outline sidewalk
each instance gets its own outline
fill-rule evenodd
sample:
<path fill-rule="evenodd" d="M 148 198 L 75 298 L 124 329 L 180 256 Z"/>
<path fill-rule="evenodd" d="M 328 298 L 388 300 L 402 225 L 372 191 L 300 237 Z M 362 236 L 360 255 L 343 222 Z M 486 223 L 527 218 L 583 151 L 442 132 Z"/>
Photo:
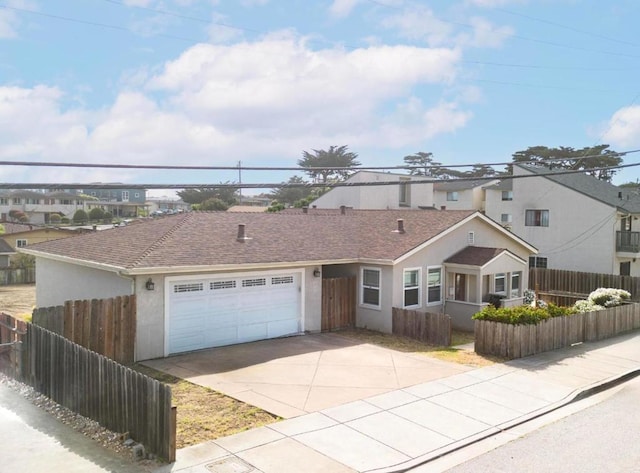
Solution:
<path fill-rule="evenodd" d="M 607 384 L 640 370 L 640 333 L 635 333 L 594 343 L 585 344 L 474 370 L 287 420 L 178 451 L 176 463 L 159 468 L 156 473 L 178 472 L 185 473 L 258 473 L 329 472 L 336 473 L 359 472 L 397 472 L 406 470 L 558 408 Z"/>

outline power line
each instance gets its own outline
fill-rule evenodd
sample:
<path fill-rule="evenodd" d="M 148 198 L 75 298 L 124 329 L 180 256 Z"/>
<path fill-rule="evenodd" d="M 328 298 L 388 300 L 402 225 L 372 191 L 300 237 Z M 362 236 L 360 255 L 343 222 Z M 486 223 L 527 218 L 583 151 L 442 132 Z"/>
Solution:
<path fill-rule="evenodd" d="M 225 183 L 213 184 L 209 183 L 189 184 L 160 184 L 154 183 L 150 184 L 98 183 L 93 182 L 88 184 L 76 183 L 0 183 L 0 189 L 100 189 L 104 188 L 117 189 L 193 189 L 210 187 L 235 189 L 290 188 L 327 188 L 346 187 L 397 186 L 401 181 L 376 181 L 318 183 L 317 182 L 305 183 Z M 406 184 L 414 185 L 459 182 L 484 181 L 488 182 L 505 179 L 521 179 L 582 173 L 586 170 L 564 170 L 560 171 L 521 175 L 466 177 L 447 179 L 428 178 L 412 180 Z M 592 168 L 588 171 L 605 171 L 640 166 L 640 162 L 632 164 Z M 231 168 L 237 170 L 238 166 Z"/>
<path fill-rule="evenodd" d="M 220 166 L 196 165 L 196 166 L 174 165 L 115 164 L 111 163 L 85 163 L 22 161 L 0 161 L 0 166 L 52 167 L 91 168 L 134 169 L 177 170 L 183 170 L 250 171 L 303 171 L 344 170 L 348 171 L 371 170 L 419 170 L 427 168 L 434 169 L 474 167 L 479 165 L 486 166 L 506 166 L 514 164 L 528 164 L 541 162 L 537 160 L 526 160 L 524 161 L 517 161 L 482 163 L 456 164 L 447 165 L 441 164 L 411 166 L 407 165 L 383 166 L 358 166 L 352 167 L 330 166 L 309 167 L 293 166 Z M 627 151 L 611 153 L 607 155 L 589 155 L 577 157 L 555 158 L 544 159 L 543 162 L 552 164 L 556 162 L 575 161 L 592 158 L 613 157 L 622 157 L 628 154 L 640 153 L 640 149 L 633 149 Z"/>

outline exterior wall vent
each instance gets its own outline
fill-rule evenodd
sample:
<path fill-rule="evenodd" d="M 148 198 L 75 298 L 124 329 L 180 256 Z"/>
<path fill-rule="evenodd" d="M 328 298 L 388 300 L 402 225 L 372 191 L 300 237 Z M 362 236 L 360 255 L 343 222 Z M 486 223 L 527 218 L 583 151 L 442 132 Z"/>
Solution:
<path fill-rule="evenodd" d="M 240 242 L 244 242 L 251 239 L 251 238 L 246 236 L 246 225 L 244 224 L 239 224 L 238 227 L 237 241 Z"/>

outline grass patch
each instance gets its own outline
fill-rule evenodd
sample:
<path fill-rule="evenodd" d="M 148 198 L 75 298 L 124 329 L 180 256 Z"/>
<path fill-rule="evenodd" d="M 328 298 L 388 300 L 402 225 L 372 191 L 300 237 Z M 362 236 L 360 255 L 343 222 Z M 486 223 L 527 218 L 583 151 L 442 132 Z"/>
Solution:
<path fill-rule="evenodd" d="M 371 344 L 407 353 L 414 353 L 431 357 L 468 366 L 477 367 L 487 366 L 504 360 L 496 357 L 478 355 L 474 351 L 466 350 L 450 347 L 434 346 L 412 339 L 365 329 L 347 329 L 335 333 L 338 335 L 362 342 Z M 474 334 L 467 332 L 453 331 L 452 336 L 452 345 L 460 345 L 470 343 L 474 341 Z"/>
<path fill-rule="evenodd" d="M 177 407 L 176 448 L 181 448 L 201 443 L 272 423 L 280 418 L 254 406 L 239 401 L 207 388 L 159 371 L 141 364 L 137 363 L 129 366 L 135 370 L 171 386 L 173 402 Z"/>

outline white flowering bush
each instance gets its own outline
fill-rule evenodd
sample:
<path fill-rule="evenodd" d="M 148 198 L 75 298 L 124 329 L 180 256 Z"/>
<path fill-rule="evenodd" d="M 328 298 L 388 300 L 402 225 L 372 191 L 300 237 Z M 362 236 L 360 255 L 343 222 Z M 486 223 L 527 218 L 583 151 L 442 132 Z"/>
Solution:
<path fill-rule="evenodd" d="M 594 304 L 606 307 L 612 307 L 620 305 L 626 300 L 630 299 L 631 295 L 629 292 L 621 289 L 609 288 L 598 288 L 589 295 L 588 300 L 593 302 Z"/>
<path fill-rule="evenodd" d="M 525 289 L 524 291 L 524 295 L 523 304 L 526 305 L 531 305 L 535 299 L 536 296 L 534 291 L 530 289 Z"/>
<path fill-rule="evenodd" d="M 624 303 L 624 301 L 629 300 L 631 296 L 629 292 L 621 289 L 611 288 L 599 288 L 589 294 L 587 300 L 579 300 L 573 305 L 577 312 L 583 313 L 600 310 L 620 305 Z"/>
<path fill-rule="evenodd" d="M 575 303 L 573 307 L 579 313 L 585 313 L 604 309 L 604 307 L 595 304 L 591 301 L 587 300 L 580 300 Z"/>

